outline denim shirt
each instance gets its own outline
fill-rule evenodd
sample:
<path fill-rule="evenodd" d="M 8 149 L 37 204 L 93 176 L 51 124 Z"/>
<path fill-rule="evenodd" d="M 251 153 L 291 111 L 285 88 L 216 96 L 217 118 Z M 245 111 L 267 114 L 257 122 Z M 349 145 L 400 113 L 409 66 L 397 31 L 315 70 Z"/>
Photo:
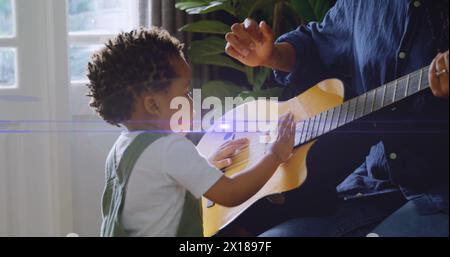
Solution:
<path fill-rule="evenodd" d="M 294 46 L 297 60 L 294 71 L 289 73 L 274 70 L 277 81 L 285 85 L 294 85 L 298 94 L 324 79 L 337 78 L 344 82 L 345 89 L 345 98 L 349 99 L 375 88 L 430 64 L 439 51 L 443 52 L 448 49 L 448 30 L 445 36 L 441 35 L 443 25 L 438 20 L 426 17 L 439 17 L 436 1 L 448 6 L 448 1 L 411 0 L 340 0 L 328 13 L 322 23 L 313 22 L 281 36 L 276 42 L 287 42 Z M 368 150 L 368 155 L 362 165 L 337 186 L 337 192 L 343 199 L 349 199 L 401 191 L 407 199 L 413 200 L 420 213 L 448 212 L 448 175 L 449 171 L 448 160 L 448 101 L 435 98 L 430 90 L 401 102 L 394 108 L 374 115 L 370 120 L 377 129 L 375 135 L 378 141 Z M 351 155 L 351 149 L 345 149 L 343 155 Z"/>

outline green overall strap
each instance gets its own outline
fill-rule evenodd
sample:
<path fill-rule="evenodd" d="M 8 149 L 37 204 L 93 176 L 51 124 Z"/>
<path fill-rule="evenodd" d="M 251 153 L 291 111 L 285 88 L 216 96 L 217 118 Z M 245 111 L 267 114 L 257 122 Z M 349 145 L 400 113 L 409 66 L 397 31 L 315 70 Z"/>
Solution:
<path fill-rule="evenodd" d="M 202 216 L 201 201 L 193 196 L 190 192 L 186 190 L 185 201 L 181 218 L 177 233 L 177 237 L 203 237 L 203 225 Z"/>
<path fill-rule="evenodd" d="M 116 159 L 116 146 L 114 146 L 108 156 L 106 163 L 106 184 L 102 200 L 102 206 L 103 220 L 101 230 L 101 237 L 123 236 L 127 236 L 120 222 L 125 199 L 128 181 L 135 164 L 140 156 L 148 146 L 158 139 L 167 135 L 163 134 L 157 134 L 141 133 L 131 143 L 124 152 L 118 165 Z"/>

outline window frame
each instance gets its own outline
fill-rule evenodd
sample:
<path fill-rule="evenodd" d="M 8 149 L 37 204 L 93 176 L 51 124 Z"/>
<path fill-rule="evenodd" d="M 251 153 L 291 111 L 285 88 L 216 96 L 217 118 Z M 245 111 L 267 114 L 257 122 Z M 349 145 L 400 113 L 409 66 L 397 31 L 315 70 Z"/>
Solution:
<path fill-rule="evenodd" d="M 0 85 L 0 89 L 2 92 L 14 90 L 19 90 L 20 86 L 19 78 L 18 73 L 19 73 L 18 66 L 18 56 L 20 49 L 20 45 L 17 37 L 18 33 L 17 7 L 16 0 L 10 0 L 11 2 L 12 35 L 0 36 L 0 49 L 12 49 L 14 53 L 14 85 Z"/>

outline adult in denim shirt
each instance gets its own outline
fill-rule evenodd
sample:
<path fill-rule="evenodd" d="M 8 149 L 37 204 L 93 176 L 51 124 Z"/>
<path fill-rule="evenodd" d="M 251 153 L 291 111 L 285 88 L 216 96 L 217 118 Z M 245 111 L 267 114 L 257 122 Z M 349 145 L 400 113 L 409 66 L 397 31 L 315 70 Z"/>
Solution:
<path fill-rule="evenodd" d="M 271 236 L 330 236 L 361 235 L 374 231 L 384 236 L 448 236 L 448 149 L 448 119 L 449 55 L 448 0 L 378 0 L 374 1 L 350 0 L 340 0 L 329 12 L 322 23 L 314 22 L 283 35 L 274 42 L 273 33 L 265 22 L 258 24 L 248 18 L 244 23 L 233 25 L 232 32 L 226 35 L 227 43 L 226 53 L 247 65 L 271 67 L 281 84 L 294 86 L 294 95 L 327 78 L 338 78 L 344 82 L 346 94 L 344 98 L 349 99 L 431 64 L 429 75 L 431 90 L 409 98 L 390 110 L 373 115 L 368 120 L 374 129 L 367 133 L 341 136 L 341 141 L 325 137 L 317 143 L 316 151 L 308 156 L 308 162 L 320 166 L 321 174 L 309 196 L 299 200 L 299 206 L 333 206 L 331 212 L 317 213 L 319 217 L 294 219 L 263 234 Z M 360 166 L 352 174 L 356 160 Z M 332 186 L 331 195 L 326 186 Z M 320 204 L 315 203 L 314 199 L 320 199 Z M 312 216 L 311 213 L 305 212 L 305 216 Z"/>

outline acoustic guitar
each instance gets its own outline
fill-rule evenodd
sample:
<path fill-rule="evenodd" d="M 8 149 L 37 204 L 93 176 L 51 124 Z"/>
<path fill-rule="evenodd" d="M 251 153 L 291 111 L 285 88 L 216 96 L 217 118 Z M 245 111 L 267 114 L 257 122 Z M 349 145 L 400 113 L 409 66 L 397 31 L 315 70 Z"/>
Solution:
<path fill-rule="evenodd" d="M 297 189 L 306 181 L 308 172 L 306 162 L 308 153 L 312 146 L 318 138 L 339 128 L 380 110 L 428 88 L 428 73 L 429 67 L 425 67 L 419 70 L 368 92 L 350 100 L 344 102 L 344 88 L 342 82 L 336 79 L 325 80 L 296 97 L 286 102 L 265 101 L 269 109 L 277 105 L 280 116 L 288 112 L 293 113 L 297 124 L 297 129 L 295 139 L 295 148 L 291 157 L 288 161 L 281 165 L 259 192 L 238 207 L 229 208 L 213 203 L 206 198 L 202 199 L 204 231 L 204 236 L 213 236 L 229 224 L 260 199 Z M 212 132 L 218 124 L 214 124 L 210 131 L 201 140 L 198 145 L 199 152 L 205 156 L 209 156 L 224 142 L 233 138 L 248 138 L 250 142 L 248 147 L 236 154 L 233 158 L 233 164 L 224 170 L 225 176 L 233 176 L 251 166 L 261 158 L 268 146 L 259 140 L 263 134 L 257 133 L 225 133 Z M 245 120 L 247 117 L 240 117 L 235 114 L 255 112 L 263 100 L 256 100 L 239 106 L 235 109 L 225 114 L 220 122 L 233 124 L 233 120 Z"/>

